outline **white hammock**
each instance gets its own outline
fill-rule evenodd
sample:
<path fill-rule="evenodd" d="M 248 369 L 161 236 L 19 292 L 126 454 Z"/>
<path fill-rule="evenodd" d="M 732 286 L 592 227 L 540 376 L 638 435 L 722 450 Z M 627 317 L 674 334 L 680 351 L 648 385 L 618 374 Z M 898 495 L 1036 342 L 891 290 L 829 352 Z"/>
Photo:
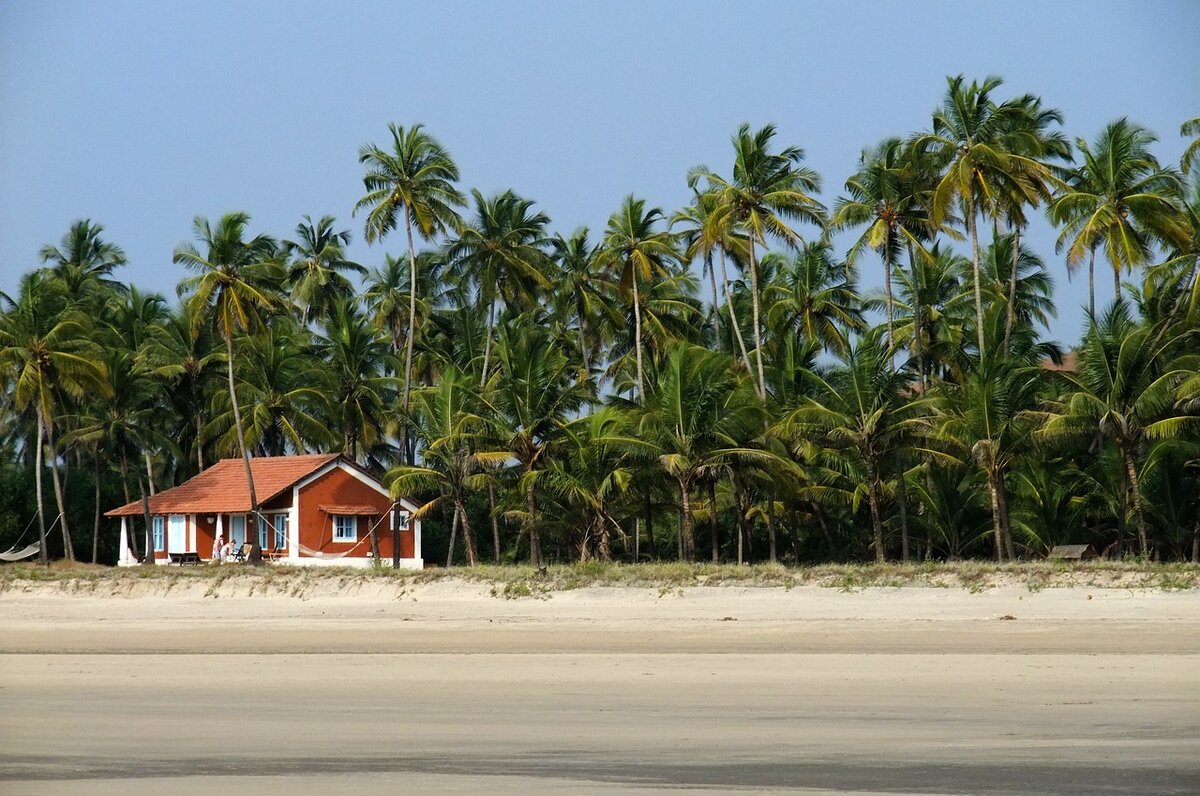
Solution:
<path fill-rule="evenodd" d="M 7 562 L 16 562 L 35 555 L 40 551 L 40 542 L 35 542 L 20 550 L 13 549 L 0 554 L 0 560 Z"/>
<path fill-rule="evenodd" d="M 376 528 L 387 518 L 388 514 L 384 513 L 360 540 L 350 548 L 339 553 L 325 553 L 321 551 L 313 549 L 299 543 L 297 545 L 299 551 L 308 557 L 329 560 L 336 560 L 351 554 L 359 547 L 363 544 L 369 541 Z"/>

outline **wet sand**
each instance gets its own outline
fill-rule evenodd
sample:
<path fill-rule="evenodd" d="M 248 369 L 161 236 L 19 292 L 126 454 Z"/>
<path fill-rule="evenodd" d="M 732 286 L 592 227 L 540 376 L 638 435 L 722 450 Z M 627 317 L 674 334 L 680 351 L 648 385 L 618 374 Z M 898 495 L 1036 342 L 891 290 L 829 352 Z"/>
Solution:
<path fill-rule="evenodd" d="M 1195 793 L 1200 779 L 1200 593 L 1081 589 L 1027 590 L 872 589 L 851 593 L 813 587 L 791 589 L 579 590 L 542 599 L 500 600 L 477 585 L 437 583 L 412 589 L 295 598 L 180 589 L 172 593 L 62 594 L 43 587 L 0 595 L 0 792 L 7 794 L 139 794 L 592 793 L 656 793 L 694 789 L 858 793 L 1102 794 Z"/>

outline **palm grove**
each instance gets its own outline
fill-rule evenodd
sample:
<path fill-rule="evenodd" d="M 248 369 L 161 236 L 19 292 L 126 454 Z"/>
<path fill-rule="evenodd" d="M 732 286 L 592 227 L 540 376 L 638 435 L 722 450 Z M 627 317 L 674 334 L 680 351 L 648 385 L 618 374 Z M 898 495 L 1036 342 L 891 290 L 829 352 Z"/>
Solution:
<path fill-rule="evenodd" d="M 729 162 L 690 171 L 691 204 L 670 211 L 627 196 L 602 229 L 561 234 L 535 202 L 514 192 L 463 192 L 452 155 L 423 126 L 391 126 L 385 140 L 359 149 L 365 194 L 352 211 L 367 241 L 389 251 L 374 269 L 347 260 L 350 235 L 333 217 L 306 218 L 284 239 L 254 233 L 244 212 L 197 220 L 173 260 L 187 269 L 176 304 L 114 278 L 126 257 L 95 222 L 77 221 L 10 296 L 0 294 L 0 457 L 0 542 L 36 526 L 45 555 L 112 561 L 116 543 L 99 510 L 180 482 L 222 457 L 254 456 L 335 450 L 383 474 L 393 490 L 421 502 L 429 548 L 449 562 L 681 558 L 740 562 L 1038 556 L 1067 541 L 1162 560 L 1200 557 L 1200 388 L 1195 355 L 1200 319 L 1199 119 L 1183 124 L 1186 150 L 1180 165 L 1160 163 L 1150 151 L 1155 133 L 1121 118 L 1088 139 L 1066 137 L 1060 112 L 1032 95 L 1008 97 L 1000 80 L 955 77 L 926 129 L 869 147 L 831 206 L 820 202 L 821 178 L 770 126 L 736 130 Z M 1089 323 L 1070 351 L 1044 338 L 1059 263 L 1089 284 Z M 1021 234 L 1039 213 L 1059 229 L 1056 257 L 1029 249 Z M 1119 299 L 1095 306 L 1096 271 L 1111 273 Z M 884 288 L 877 296 L 857 290 L 860 269 L 880 269 Z"/>

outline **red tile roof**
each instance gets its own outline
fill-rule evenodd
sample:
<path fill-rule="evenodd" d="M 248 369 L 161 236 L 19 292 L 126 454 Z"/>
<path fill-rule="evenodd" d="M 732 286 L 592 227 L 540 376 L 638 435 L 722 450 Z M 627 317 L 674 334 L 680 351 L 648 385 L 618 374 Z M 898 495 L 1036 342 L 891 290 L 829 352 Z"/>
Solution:
<path fill-rule="evenodd" d="M 190 514 L 247 513 L 252 509 L 242 458 L 222 460 L 181 485 L 161 492 L 149 498 L 150 514 Z M 260 504 L 265 503 L 330 462 L 340 458 L 336 453 L 252 458 L 251 464 L 256 494 Z M 138 500 L 105 513 L 106 517 L 142 515 L 142 503 Z"/>

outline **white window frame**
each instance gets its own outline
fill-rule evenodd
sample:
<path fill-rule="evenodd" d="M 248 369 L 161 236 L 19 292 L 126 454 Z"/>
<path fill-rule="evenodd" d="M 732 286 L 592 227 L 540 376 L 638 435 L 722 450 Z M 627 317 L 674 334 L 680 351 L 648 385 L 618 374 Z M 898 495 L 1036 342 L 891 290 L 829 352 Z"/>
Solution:
<path fill-rule="evenodd" d="M 265 514 L 259 513 L 257 516 L 256 528 L 257 527 L 259 547 L 264 550 L 268 549 L 268 542 L 271 536 L 268 518 Z"/>
<path fill-rule="evenodd" d="M 332 515 L 333 527 L 333 542 L 354 542 L 358 541 L 358 517 L 355 515 L 344 515 L 337 514 Z M 347 536 L 341 535 L 341 522 L 348 520 L 353 534 L 352 536 Z"/>
<path fill-rule="evenodd" d="M 234 544 L 235 549 L 248 541 L 246 515 L 242 514 L 229 514 L 230 519 L 228 533 L 228 538 L 230 542 Z M 240 518 L 242 529 L 241 540 L 235 540 L 235 525 Z"/>
<path fill-rule="evenodd" d="M 153 548 L 155 552 L 161 552 L 165 551 L 166 545 L 166 518 L 162 515 L 156 515 L 152 517 L 152 536 Z"/>

